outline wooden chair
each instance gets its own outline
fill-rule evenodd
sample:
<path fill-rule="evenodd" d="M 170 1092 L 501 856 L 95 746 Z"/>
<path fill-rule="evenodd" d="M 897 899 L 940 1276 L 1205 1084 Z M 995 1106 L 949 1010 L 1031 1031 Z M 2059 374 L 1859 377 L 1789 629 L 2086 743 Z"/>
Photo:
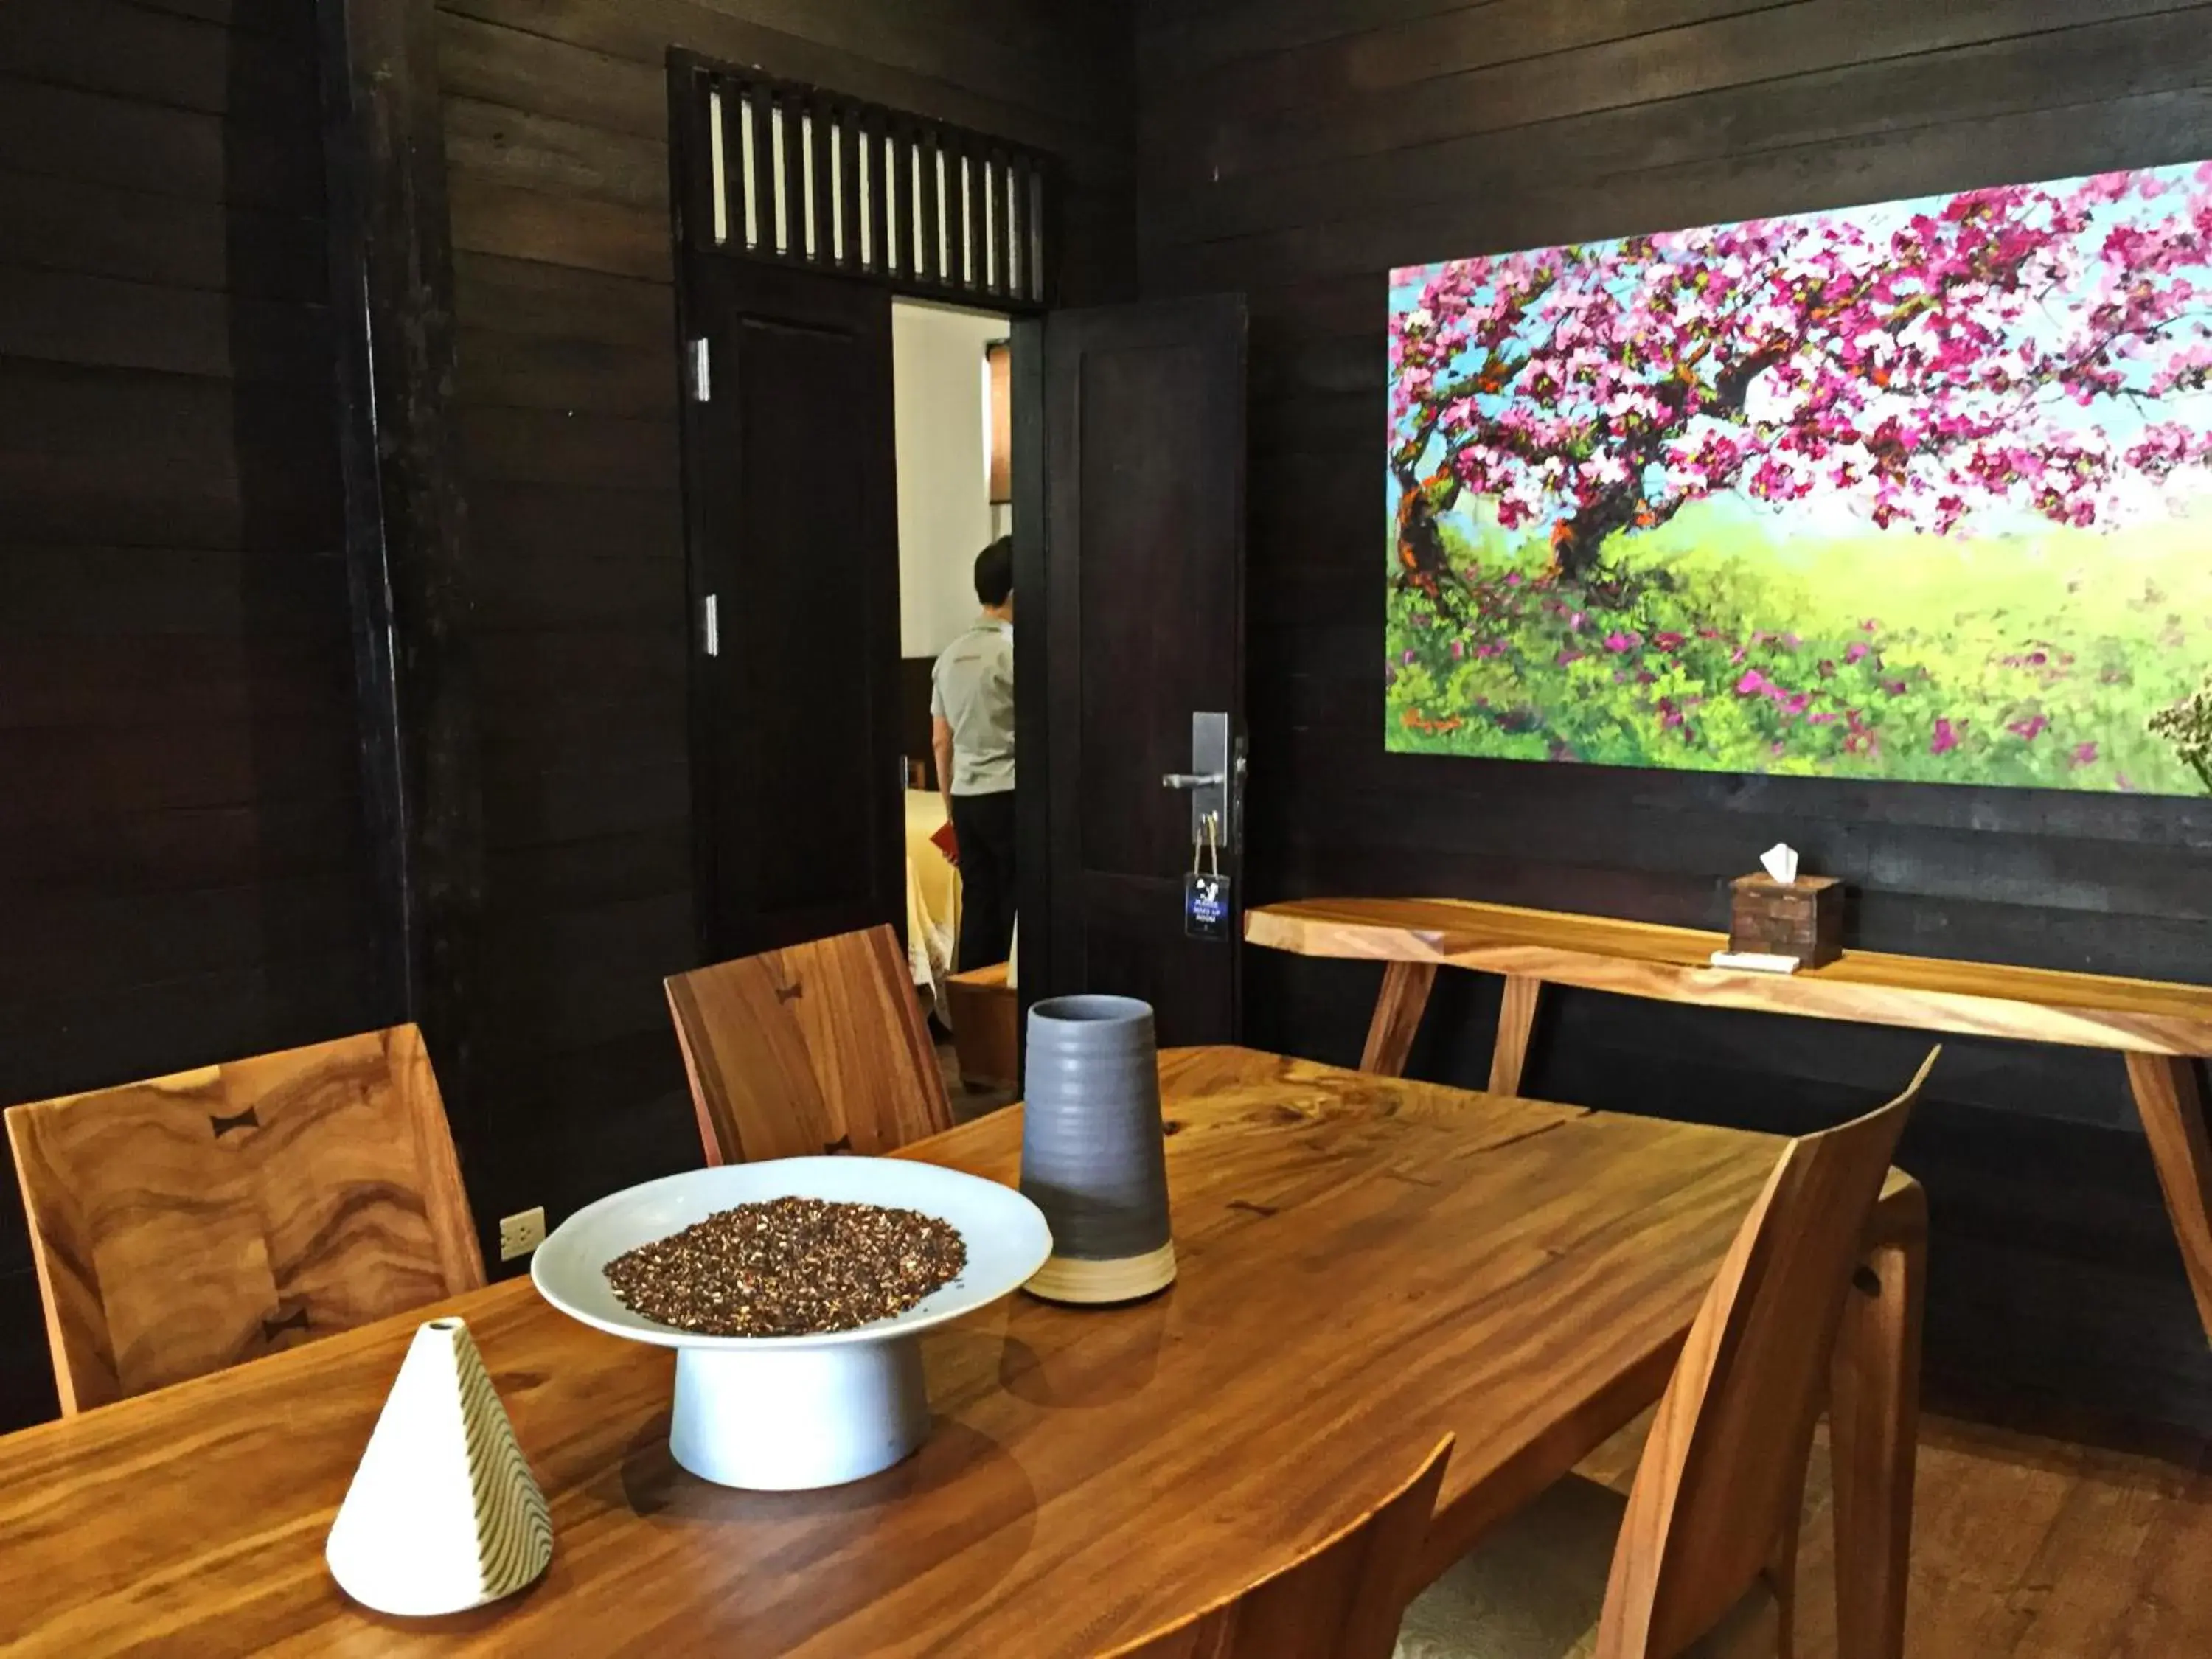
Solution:
<path fill-rule="evenodd" d="M 1411 1585 L 1407 1580 L 1431 1517 L 1452 1443 L 1447 1437 L 1407 1480 L 1365 1513 L 1299 1559 L 1260 1579 L 1235 1595 L 1115 1651 L 1107 1659 L 1388 1659 Z"/>
<path fill-rule="evenodd" d="M 709 1165 L 836 1152 L 880 1154 L 951 1127 L 951 1111 L 937 1059 L 893 928 L 878 927 L 672 975 L 665 985 Z"/>
<path fill-rule="evenodd" d="M 1940 1049 L 1932 1051 L 1905 1092 L 1880 1111 L 1789 1146 L 1736 1237 L 1701 1307 L 1656 1415 L 1628 1498 L 1571 1475 L 1455 1565 L 1408 1607 L 1397 1651 L 1399 1659 L 1788 1659 L 1797 1525 L 1814 1426 L 1823 1405 L 1829 1359 L 1866 1232 L 1899 1137 Z"/>
<path fill-rule="evenodd" d="M 486 1273 L 436 1084 L 418 1030 L 410 1024 L 155 1079 L 8 1109 L 4 1119 L 23 1194 L 62 1409 L 66 1415 L 202 1375 L 483 1285 Z"/>

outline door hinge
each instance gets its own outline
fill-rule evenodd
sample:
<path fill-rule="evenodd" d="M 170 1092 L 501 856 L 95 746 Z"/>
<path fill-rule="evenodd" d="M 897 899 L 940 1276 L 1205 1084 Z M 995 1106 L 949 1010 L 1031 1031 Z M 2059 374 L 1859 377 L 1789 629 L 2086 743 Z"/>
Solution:
<path fill-rule="evenodd" d="M 1249 771 L 1247 737 L 1240 733 L 1234 739 L 1230 790 L 1227 847 L 1232 856 L 1241 856 L 1243 846 L 1245 809 L 1245 791 Z"/>
<path fill-rule="evenodd" d="M 702 404 L 711 402 L 711 351 L 709 340 L 702 336 L 690 342 L 690 394 L 693 401 Z"/>
<path fill-rule="evenodd" d="M 720 653 L 718 596 L 709 592 L 704 598 L 702 604 L 702 647 L 705 655 L 717 658 Z"/>

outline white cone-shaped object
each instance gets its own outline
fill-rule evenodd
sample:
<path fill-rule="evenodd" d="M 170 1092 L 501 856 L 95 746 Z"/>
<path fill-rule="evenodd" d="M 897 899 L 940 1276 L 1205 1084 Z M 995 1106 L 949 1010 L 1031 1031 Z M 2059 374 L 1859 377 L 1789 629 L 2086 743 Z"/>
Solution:
<path fill-rule="evenodd" d="M 325 1560 L 340 1586 L 357 1601 L 385 1613 L 423 1616 L 459 1612 L 511 1595 L 539 1577 L 550 1562 L 553 1538 L 546 1504 L 464 1321 L 447 1317 L 418 1327 L 326 1542 Z"/>

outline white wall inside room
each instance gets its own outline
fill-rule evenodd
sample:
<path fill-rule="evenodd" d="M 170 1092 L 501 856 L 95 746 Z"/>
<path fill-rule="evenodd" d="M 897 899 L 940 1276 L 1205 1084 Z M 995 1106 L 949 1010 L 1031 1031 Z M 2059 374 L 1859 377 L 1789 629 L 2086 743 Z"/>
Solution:
<path fill-rule="evenodd" d="M 977 610 L 972 580 L 974 557 L 1004 527 L 1005 508 L 994 510 L 988 501 L 986 347 L 1011 332 L 1007 318 L 898 299 L 892 313 L 902 656 L 934 656 L 973 620 Z"/>

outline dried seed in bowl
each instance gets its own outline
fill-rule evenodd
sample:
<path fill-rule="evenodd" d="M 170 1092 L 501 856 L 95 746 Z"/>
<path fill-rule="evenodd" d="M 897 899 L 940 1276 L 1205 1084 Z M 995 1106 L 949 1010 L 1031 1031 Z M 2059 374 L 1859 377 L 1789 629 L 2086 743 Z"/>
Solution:
<path fill-rule="evenodd" d="M 665 1325 L 702 1334 L 748 1337 L 790 1336 L 848 1329 L 902 1314 L 956 1277 L 966 1265 L 965 1246 L 957 1231 L 939 1219 L 906 1209 L 788 1196 L 723 1210 L 666 1238 L 635 1249 L 609 1261 L 603 1271 L 617 1299 L 634 1311 Z"/>

